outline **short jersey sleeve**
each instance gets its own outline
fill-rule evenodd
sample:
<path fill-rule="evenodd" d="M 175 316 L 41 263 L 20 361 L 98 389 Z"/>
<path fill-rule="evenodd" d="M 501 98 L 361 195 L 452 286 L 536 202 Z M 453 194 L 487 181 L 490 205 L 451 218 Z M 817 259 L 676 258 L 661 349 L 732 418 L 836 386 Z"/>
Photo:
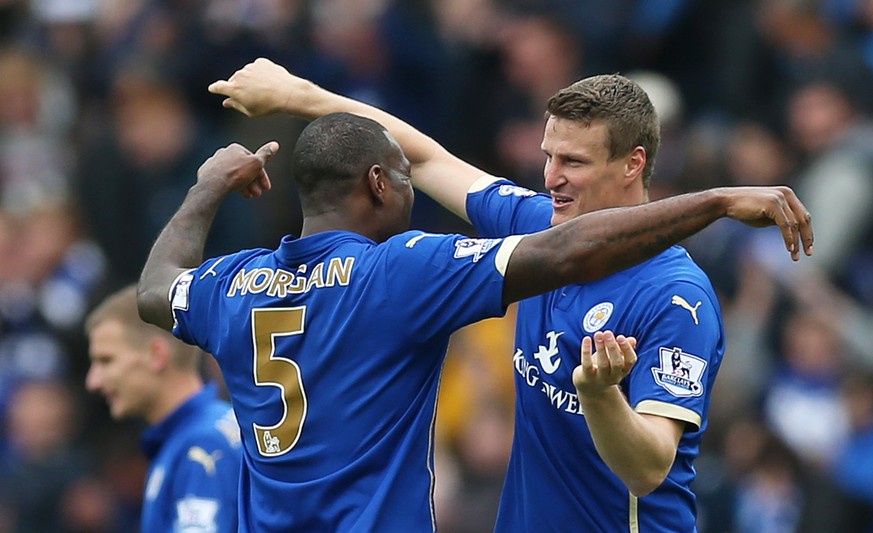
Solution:
<path fill-rule="evenodd" d="M 628 379 L 629 401 L 637 412 L 657 415 L 684 421 L 699 429 L 706 417 L 711 391 L 724 349 L 724 336 L 718 303 L 711 291 L 705 290 L 696 284 L 687 282 L 674 282 L 663 285 L 653 286 L 641 292 L 635 304 L 639 309 L 645 309 L 638 326 L 638 360 Z"/>
<path fill-rule="evenodd" d="M 217 314 L 220 308 L 219 304 L 239 264 L 259 255 L 267 254 L 268 250 L 246 250 L 235 254 L 209 259 L 198 267 L 182 273 L 171 286 L 169 296 L 174 319 L 173 334 L 188 344 L 196 345 L 210 353 L 216 353 L 216 347 L 210 344 L 220 337 L 212 334 L 215 328 L 222 326 Z"/>
<path fill-rule="evenodd" d="M 507 180 L 488 177 L 483 177 L 473 185 L 467 195 L 466 208 L 472 224 L 481 237 L 504 237 L 509 235 L 533 233 L 547 229 L 550 225 L 552 211 L 551 200 L 549 196 L 518 186 Z"/>
<path fill-rule="evenodd" d="M 505 311 L 502 301 L 505 269 L 510 256 L 521 237 L 513 236 L 503 239 L 475 239 L 460 235 L 441 235 L 418 232 L 408 232 L 388 240 L 382 247 L 380 260 L 385 264 L 376 270 L 385 273 L 387 306 L 413 335 L 429 338 L 450 333 L 461 327 L 485 318 L 504 315 Z"/>

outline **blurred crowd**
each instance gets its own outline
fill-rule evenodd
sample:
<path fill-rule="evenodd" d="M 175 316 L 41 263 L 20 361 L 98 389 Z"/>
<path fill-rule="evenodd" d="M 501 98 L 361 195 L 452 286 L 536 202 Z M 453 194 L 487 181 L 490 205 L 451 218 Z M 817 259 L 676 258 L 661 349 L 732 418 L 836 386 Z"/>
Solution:
<path fill-rule="evenodd" d="M 684 243 L 720 292 L 729 343 L 714 395 L 696 480 L 701 532 L 873 531 L 873 351 L 867 337 L 873 322 L 873 0 L 138 0 L 0 0 L 0 531 L 117 532 L 135 530 L 146 464 L 137 446 L 139 426 L 110 422 L 104 403 L 84 392 L 87 353 L 82 318 L 106 292 L 136 280 L 152 242 L 194 181 L 199 163 L 231 140 L 252 148 L 274 138 L 287 148 L 269 164 L 275 190 L 253 203 L 234 198 L 221 207 L 206 255 L 275 244 L 283 234 L 298 232 L 301 218 L 289 177 L 289 152 L 303 123 L 290 117 L 248 118 L 227 109 L 205 87 L 262 55 L 336 92 L 372 103 L 407 120 L 465 159 L 535 190 L 542 190 L 541 134 L 546 99 L 555 91 L 588 74 L 619 72 L 637 80 L 649 93 L 662 120 L 662 143 L 650 196 L 655 198 L 719 185 L 792 185 L 815 217 L 815 256 L 792 264 L 775 230 L 754 230 L 725 219 Z M 438 522 L 443 533 L 490 532 L 512 437 L 513 308 L 506 318 L 479 323 L 455 334 L 445 370 L 438 423 L 437 486 Z M 472 233 L 472 229 L 419 194 L 413 218 L 416 229 Z"/>

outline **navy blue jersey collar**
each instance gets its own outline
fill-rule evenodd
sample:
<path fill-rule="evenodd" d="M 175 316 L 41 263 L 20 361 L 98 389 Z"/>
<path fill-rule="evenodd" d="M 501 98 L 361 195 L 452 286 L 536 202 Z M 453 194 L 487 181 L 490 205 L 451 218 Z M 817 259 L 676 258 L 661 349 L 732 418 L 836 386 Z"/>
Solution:
<path fill-rule="evenodd" d="M 145 430 L 140 439 L 140 447 L 150 461 L 155 457 L 168 437 L 189 420 L 202 408 L 218 397 L 217 386 L 213 383 L 208 383 L 197 393 L 190 398 L 163 420 Z"/>

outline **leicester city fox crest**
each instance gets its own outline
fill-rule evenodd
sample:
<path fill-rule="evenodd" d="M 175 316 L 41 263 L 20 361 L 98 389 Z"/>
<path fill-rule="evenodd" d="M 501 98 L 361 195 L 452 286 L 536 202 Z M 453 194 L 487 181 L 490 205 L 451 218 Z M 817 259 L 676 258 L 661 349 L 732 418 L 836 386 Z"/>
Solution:
<path fill-rule="evenodd" d="M 697 356 L 686 353 L 679 348 L 667 348 L 663 347 L 659 349 L 660 361 L 660 368 L 652 368 L 653 375 L 657 383 L 673 395 L 679 397 L 697 397 L 703 394 L 702 376 L 707 364 L 705 360 Z"/>
<path fill-rule="evenodd" d="M 593 333 L 601 329 L 608 321 L 612 315 L 614 310 L 614 306 L 612 302 L 601 302 L 589 309 L 583 319 L 582 324 L 583 327 L 586 332 Z"/>

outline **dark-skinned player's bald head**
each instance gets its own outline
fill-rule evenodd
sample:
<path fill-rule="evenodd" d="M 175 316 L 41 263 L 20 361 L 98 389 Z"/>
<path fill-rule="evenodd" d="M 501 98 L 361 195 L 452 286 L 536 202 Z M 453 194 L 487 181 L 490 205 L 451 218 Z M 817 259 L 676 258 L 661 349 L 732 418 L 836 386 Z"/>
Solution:
<path fill-rule="evenodd" d="M 354 182 L 365 177 L 371 166 L 378 163 L 382 164 L 392 148 L 383 126 L 373 120 L 348 113 L 331 113 L 312 121 L 301 133 L 294 148 L 292 166 L 295 181 L 298 186 L 301 203 L 305 214 L 315 214 L 328 210 L 353 189 Z"/>

